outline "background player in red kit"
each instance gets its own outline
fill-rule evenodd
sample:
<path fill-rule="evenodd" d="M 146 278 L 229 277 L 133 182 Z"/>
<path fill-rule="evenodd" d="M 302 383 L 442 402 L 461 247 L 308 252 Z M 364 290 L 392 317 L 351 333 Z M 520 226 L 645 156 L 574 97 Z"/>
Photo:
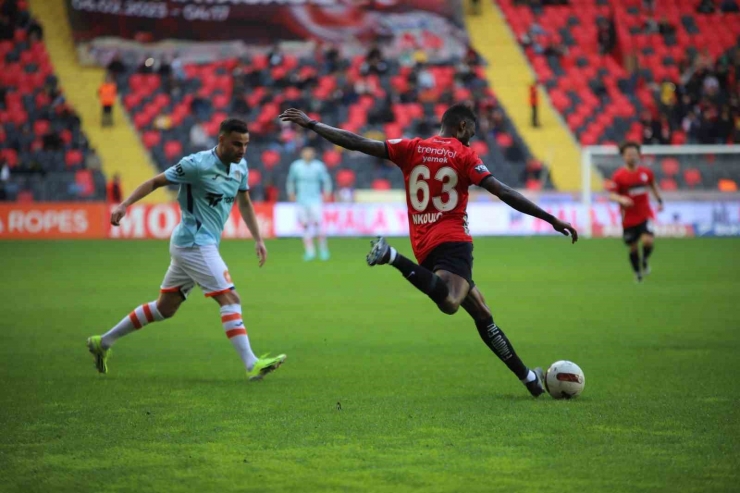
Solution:
<path fill-rule="evenodd" d="M 289 108 L 279 117 L 284 121 L 289 121 L 314 131 L 334 144 L 394 162 L 403 172 L 406 185 L 409 221 L 413 251 L 420 265 L 400 254 L 382 238 L 378 238 L 367 258 L 368 265 L 389 264 L 398 269 L 411 284 L 431 298 L 444 313 L 453 314 L 461 307 L 471 315 L 484 342 L 526 386 L 535 398 L 543 393 L 541 368 L 530 370 L 519 358 L 506 336 L 494 321 L 490 310 L 472 279 L 472 238 L 468 232 L 466 211 L 469 185 L 482 186 L 514 209 L 549 222 L 558 232 L 577 240 L 577 231 L 569 224 L 561 221 L 541 209 L 514 190 L 496 180 L 473 150 L 468 147 L 470 139 L 475 135 L 476 116 L 469 107 L 458 103 L 444 113 L 439 135 L 428 139 L 395 139 L 384 142 L 373 140 L 311 120 L 299 110 Z"/>
<path fill-rule="evenodd" d="M 634 142 L 625 142 L 620 147 L 620 153 L 624 161 L 625 166 L 617 170 L 612 178 L 610 199 L 621 205 L 623 228 L 623 238 L 629 249 L 629 257 L 637 282 L 641 282 L 644 275 L 650 274 L 648 260 L 653 250 L 654 240 L 653 228 L 651 223 L 654 215 L 650 206 L 648 189 L 651 189 L 659 205 L 658 212 L 663 210 L 663 202 L 654 180 L 653 172 L 647 167 L 638 165 L 640 160 L 640 145 Z M 642 243 L 642 264 L 640 261 L 639 244 Z"/>

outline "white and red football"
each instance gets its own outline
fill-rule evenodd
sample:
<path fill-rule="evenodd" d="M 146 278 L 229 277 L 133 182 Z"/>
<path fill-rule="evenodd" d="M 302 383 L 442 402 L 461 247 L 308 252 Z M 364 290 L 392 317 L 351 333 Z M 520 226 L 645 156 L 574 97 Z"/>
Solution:
<path fill-rule="evenodd" d="M 553 363 L 548 369 L 545 375 L 545 387 L 549 394 L 555 399 L 571 399 L 580 395 L 584 388 L 585 384 L 585 375 L 578 365 L 570 361 L 563 360 Z"/>

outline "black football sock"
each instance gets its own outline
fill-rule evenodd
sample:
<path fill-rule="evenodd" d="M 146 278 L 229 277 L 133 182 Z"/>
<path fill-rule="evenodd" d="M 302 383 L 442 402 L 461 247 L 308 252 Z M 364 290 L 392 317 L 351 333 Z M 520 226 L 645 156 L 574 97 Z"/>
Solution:
<path fill-rule="evenodd" d="M 629 255 L 630 261 L 633 269 L 635 273 L 639 274 L 640 272 L 640 267 L 639 263 L 640 261 L 639 256 L 639 252 L 637 251 L 631 251 Z"/>
<path fill-rule="evenodd" d="M 395 258 L 390 263 L 403 274 L 407 281 L 434 301 L 438 305 L 446 299 L 449 293 L 449 290 L 445 282 L 438 276 L 424 267 L 420 266 L 397 252 Z"/>
<path fill-rule="evenodd" d="M 648 258 L 649 258 L 653 250 L 653 246 L 651 245 L 649 246 L 643 245 L 642 252 L 643 266 L 647 266 L 648 262 Z"/>
<path fill-rule="evenodd" d="M 521 380 L 525 380 L 529 374 L 529 368 L 521 361 L 507 337 L 496 324 L 491 316 L 486 319 L 476 321 L 476 326 L 481 337 L 484 342 L 499 359 Z"/>

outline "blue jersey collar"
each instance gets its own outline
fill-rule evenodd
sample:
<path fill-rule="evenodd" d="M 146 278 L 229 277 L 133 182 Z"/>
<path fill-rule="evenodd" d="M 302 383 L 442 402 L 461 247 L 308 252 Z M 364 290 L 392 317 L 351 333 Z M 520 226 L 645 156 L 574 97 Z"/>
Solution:
<path fill-rule="evenodd" d="M 222 165 L 226 168 L 227 173 L 230 173 L 230 168 L 232 163 L 224 163 L 220 158 L 216 152 L 216 147 L 212 148 L 212 153 L 216 160 Z"/>

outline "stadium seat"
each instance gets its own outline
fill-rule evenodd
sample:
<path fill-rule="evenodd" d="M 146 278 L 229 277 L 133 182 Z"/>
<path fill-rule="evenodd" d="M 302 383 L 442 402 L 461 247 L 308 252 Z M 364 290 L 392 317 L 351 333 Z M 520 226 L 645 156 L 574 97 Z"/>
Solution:
<path fill-rule="evenodd" d="M 722 192 L 733 193 L 738 191 L 738 187 L 737 182 L 731 179 L 726 178 L 718 180 L 718 190 Z"/>
<path fill-rule="evenodd" d="M 337 186 L 341 188 L 350 188 L 354 186 L 356 178 L 355 174 L 352 170 L 348 169 L 343 169 L 337 172 L 336 178 Z"/>
<path fill-rule="evenodd" d="M 334 149 L 331 149 L 324 152 L 323 156 L 323 160 L 326 166 L 330 169 L 334 168 L 340 165 L 342 161 L 342 157 L 341 153 Z"/>
<path fill-rule="evenodd" d="M 75 182 L 78 186 L 79 196 L 85 198 L 92 196 L 95 191 L 95 186 L 92 172 L 89 170 L 78 170 L 75 174 Z"/>
<path fill-rule="evenodd" d="M 261 158 L 262 165 L 268 170 L 274 168 L 280 161 L 280 155 L 277 151 L 271 150 L 267 150 L 262 153 Z"/>
<path fill-rule="evenodd" d="M 146 132 L 142 136 L 142 141 L 147 148 L 150 149 L 160 144 L 161 140 L 161 133 L 155 130 L 151 130 Z"/>
<path fill-rule="evenodd" d="M 11 148 L 5 148 L 0 150 L 0 154 L 7 163 L 10 168 L 15 168 L 18 164 L 18 155 L 16 150 Z"/>
<path fill-rule="evenodd" d="M 476 152 L 477 156 L 486 156 L 489 152 L 489 148 L 486 142 L 482 140 L 474 140 L 470 145 L 471 149 Z"/>
<path fill-rule="evenodd" d="M 391 182 L 386 179 L 379 178 L 374 180 L 373 181 L 371 187 L 374 190 L 382 191 L 391 189 Z"/>
<path fill-rule="evenodd" d="M 260 184 L 261 184 L 262 180 L 262 173 L 257 169 L 253 169 L 249 171 L 248 178 L 248 185 L 250 188 L 255 187 Z"/>
<path fill-rule="evenodd" d="M 71 149 L 66 152 L 65 157 L 65 165 L 68 167 L 74 167 L 78 166 L 82 164 L 84 158 L 82 152 L 77 149 Z"/>
<path fill-rule="evenodd" d="M 167 160 L 171 162 L 175 160 L 181 156 L 182 152 L 182 145 L 180 141 L 175 140 L 171 140 L 164 144 L 164 154 Z"/>
<path fill-rule="evenodd" d="M 387 139 L 395 139 L 403 137 L 403 129 L 401 125 L 397 123 L 389 123 L 384 126 L 384 132 Z"/>
<path fill-rule="evenodd" d="M 33 124 L 33 133 L 40 136 L 48 134 L 51 127 L 51 122 L 48 120 L 36 120 Z"/>
<path fill-rule="evenodd" d="M 684 171 L 684 181 L 688 187 L 693 188 L 702 183 L 702 177 L 700 171 L 696 168 L 689 168 Z"/>
<path fill-rule="evenodd" d="M 669 177 L 665 177 L 660 180 L 660 188 L 665 191 L 675 191 L 678 189 L 678 185 L 676 181 L 672 178 Z"/>
<path fill-rule="evenodd" d="M 680 164 L 678 160 L 674 158 L 666 158 L 661 161 L 661 167 L 662 171 L 666 176 L 673 177 L 679 174 L 680 168 Z"/>
<path fill-rule="evenodd" d="M 510 134 L 504 133 L 500 133 L 496 136 L 496 140 L 499 146 L 505 149 L 512 146 L 514 142 L 513 139 Z"/>

